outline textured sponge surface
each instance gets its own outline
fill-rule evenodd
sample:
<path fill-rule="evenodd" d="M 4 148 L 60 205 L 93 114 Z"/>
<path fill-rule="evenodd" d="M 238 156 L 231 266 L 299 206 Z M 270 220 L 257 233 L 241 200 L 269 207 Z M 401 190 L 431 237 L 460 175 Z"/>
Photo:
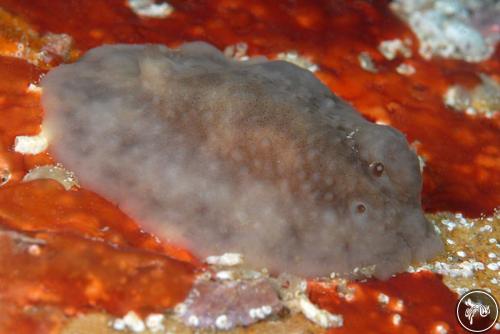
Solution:
<path fill-rule="evenodd" d="M 91 50 L 74 64 L 62 65 L 49 72 L 43 80 L 44 131 L 49 133 L 52 153 L 76 174 L 84 186 L 108 198 L 150 231 L 170 241 L 187 246 L 201 257 L 230 251 L 243 253 L 249 265 L 309 276 L 326 275 L 331 272 L 350 273 L 354 268 L 375 265 L 375 275 L 382 278 L 405 269 L 410 262 L 429 258 L 441 249 L 441 243 L 423 214 L 420 205 L 421 178 L 417 158 L 402 134 L 395 129 L 367 122 L 350 106 L 335 95 L 309 72 L 289 63 L 257 59 L 241 62 L 228 59 L 216 49 L 205 43 L 195 42 L 173 49 L 158 45 L 109 45 Z"/>

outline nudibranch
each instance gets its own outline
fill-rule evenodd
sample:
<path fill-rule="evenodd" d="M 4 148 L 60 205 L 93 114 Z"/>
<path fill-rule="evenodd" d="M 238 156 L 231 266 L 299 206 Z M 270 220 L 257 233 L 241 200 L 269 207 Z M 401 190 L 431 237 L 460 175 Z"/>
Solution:
<path fill-rule="evenodd" d="M 62 65 L 50 71 L 43 79 L 44 132 L 49 134 L 50 148 L 55 157 L 76 174 L 82 185 L 106 197 L 150 231 L 171 242 L 184 245 L 200 256 L 232 252 L 243 253 L 248 265 L 307 276 L 323 276 L 331 272 L 349 273 L 356 268 L 374 266 L 375 277 L 384 278 L 404 269 L 412 262 L 429 259 L 442 248 L 440 239 L 424 216 L 420 205 L 421 179 L 418 159 L 402 133 L 393 128 L 368 122 L 351 106 L 335 95 L 310 72 L 287 62 L 256 58 L 243 62 L 227 58 L 215 48 L 203 42 L 193 42 L 171 49 L 161 45 L 107 45 L 90 50 L 76 63 Z"/>

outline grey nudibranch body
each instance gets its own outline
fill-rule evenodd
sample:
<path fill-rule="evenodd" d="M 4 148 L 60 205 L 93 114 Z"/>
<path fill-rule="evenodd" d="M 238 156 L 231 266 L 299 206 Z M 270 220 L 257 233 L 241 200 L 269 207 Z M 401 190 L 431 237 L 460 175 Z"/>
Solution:
<path fill-rule="evenodd" d="M 306 276 L 327 275 L 331 272 L 348 273 L 355 268 L 375 265 L 375 277 L 385 278 L 406 268 L 411 262 L 428 259 L 442 249 L 441 241 L 423 214 L 420 203 L 421 177 L 417 156 L 410 148 L 403 134 L 391 127 L 374 124 L 366 120 L 352 107 L 335 95 L 311 73 L 287 62 L 258 59 L 242 62 L 226 58 L 220 51 L 205 43 L 195 42 L 172 49 L 159 45 L 108 45 L 89 50 L 77 63 L 60 66 L 49 72 L 43 80 L 44 129 L 50 136 L 50 148 L 55 157 L 76 174 L 83 186 L 100 194 L 111 201 L 149 230 L 168 240 L 185 245 L 199 256 L 236 252 L 244 254 L 247 265 Z"/>

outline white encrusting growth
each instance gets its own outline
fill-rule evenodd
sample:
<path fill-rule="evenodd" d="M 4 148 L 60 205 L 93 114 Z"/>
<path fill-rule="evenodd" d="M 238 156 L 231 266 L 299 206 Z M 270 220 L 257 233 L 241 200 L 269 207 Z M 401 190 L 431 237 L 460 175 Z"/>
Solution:
<path fill-rule="evenodd" d="M 500 13 L 500 7 L 493 1 L 482 0 L 454 1 L 412 0 L 396 0 L 391 3 L 391 7 L 401 18 L 405 20 L 419 39 L 419 54 L 427 59 L 436 56 L 461 59 L 471 62 L 479 62 L 487 59 L 493 54 L 495 45 L 499 39 L 498 29 L 495 29 L 495 20 Z"/>
<path fill-rule="evenodd" d="M 219 256 L 208 256 L 205 261 L 208 264 L 220 266 L 235 266 L 243 263 L 243 258 L 242 254 L 236 253 L 225 253 Z"/>
<path fill-rule="evenodd" d="M 272 313 L 272 307 L 268 305 L 264 305 L 258 308 L 253 308 L 249 310 L 249 313 L 250 317 L 257 319 L 264 319 Z"/>
<path fill-rule="evenodd" d="M 32 83 L 31 83 L 28 85 L 27 92 L 32 93 L 40 94 L 42 92 L 42 88 L 39 86 Z"/>
<path fill-rule="evenodd" d="M 130 311 L 121 318 L 117 318 L 112 321 L 110 325 L 114 330 L 119 331 L 123 331 L 127 330 L 136 333 L 144 333 L 147 329 L 151 333 L 164 333 L 165 331 L 164 321 L 165 317 L 163 314 L 155 313 L 150 314 L 143 320 L 135 311 Z"/>
<path fill-rule="evenodd" d="M 127 3 L 134 13 L 141 17 L 156 18 L 164 18 L 170 15 L 174 10 L 172 6 L 168 3 L 164 1 L 157 4 L 154 0 L 127 0 Z"/>
<path fill-rule="evenodd" d="M 162 314 L 150 314 L 146 317 L 145 321 L 146 327 L 153 333 L 164 333 L 165 331 L 165 327 L 163 323 L 165 316 Z"/>
<path fill-rule="evenodd" d="M 333 314 L 323 309 L 318 308 L 318 307 L 309 301 L 309 299 L 304 296 L 300 298 L 299 302 L 301 310 L 305 317 L 316 324 L 324 328 L 334 328 L 343 326 L 343 317 L 337 314 Z"/>
<path fill-rule="evenodd" d="M 276 57 L 276 59 L 281 60 L 287 61 L 298 66 L 308 70 L 312 72 L 316 72 L 317 71 L 319 67 L 307 58 L 300 55 L 299 55 L 297 51 L 287 51 L 289 52 L 285 52 L 279 53 Z"/>
<path fill-rule="evenodd" d="M 46 138 L 43 133 L 33 136 L 16 136 L 14 144 L 14 151 L 23 154 L 31 155 L 35 155 L 40 153 L 46 150 L 48 146 L 48 142 Z"/>
<path fill-rule="evenodd" d="M 391 40 L 386 40 L 379 43 L 378 50 L 386 59 L 391 60 L 395 59 L 398 55 L 402 55 L 404 58 L 408 58 L 412 56 L 412 52 L 410 47 L 411 45 L 411 40 L 407 39 L 403 41 L 399 39 L 395 39 Z"/>
<path fill-rule="evenodd" d="M 123 318 L 118 318 L 113 321 L 112 324 L 113 329 L 120 331 L 127 329 L 135 333 L 140 333 L 144 331 L 146 327 L 143 321 L 138 314 L 133 311 L 129 311 Z"/>
<path fill-rule="evenodd" d="M 408 272 L 417 272 L 423 270 L 428 270 L 445 276 L 469 278 L 473 276 L 476 271 L 484 270 L 485 268 L 484 263 L 470 259 L 472 260 L 466 260 L 462 262 L 452 263 L 441 262 L 437 261 L 433 263 L 423 265 L 419 267 L 415 268 L 411 266 L 408 268 Z"/>

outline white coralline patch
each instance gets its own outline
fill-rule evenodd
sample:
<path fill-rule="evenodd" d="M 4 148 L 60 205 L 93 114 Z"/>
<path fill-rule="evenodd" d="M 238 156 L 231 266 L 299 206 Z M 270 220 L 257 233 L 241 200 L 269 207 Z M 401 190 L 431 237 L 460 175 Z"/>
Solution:
<path fill-rule="evenodd" d="M 459 277 L 468 278 L 472 277 L 476 271 L 483 270 L 485 269 L 485 265 L 481 262 L 473 260 L 467 260 L 462 262 L 449 264 L 449 263 L 441 262 L 437 261 L 431 264 L 426 264 L 417 268 L 409 266 L 408 272 L 417 272 L 423 270 L 428 270 L 445 276 L 449 276 L 455 278 Z"/>
<path fill-rule="evenodd" d="M 38 154 L 46 150 L 48 146 L 48 142 L 46 137 L 41 133 L 39 135 L 31 136 L 16 136 L 14 144 L 14 151 L 23 154 L 29 155 L 33 155 Z"/>
<path fill-rule="evenodd" d="M 305 297 L 301 297 L 299 304 L 302 312 L 306 318 L 323 328 L 335 328 L 343 326 L 343 319 L 342 315 L 333 314 L 325 310 L 319 308 L 308 300 L 309 299 Z"/>
<path fill-rule="evenodd" d="M 411 45 L 411 40 L 407 39 L 403 41 L 399 39 L 395 39 L 393 40 L 389 40 L 383 41 L 379 44 L 378 49 L 379 51 L 386 59 L 391 60 L 395 59 L 399 54 L 406 58 L 410 58 L 412 56 L 412 52 L 410 47 Z"/>
<path fill-rule="evenodd" d="M 74 187 L 78 187 L 79 185 L 74 173 L 65 169 L 61 165 L 52 165 L 38 166 L 30 170 L 23 178 L 22 182 L 27 182 L 39 179 L 50 179 L 54 180 L 58 182 L 67 190 L 68 190 Z"/>
<path fill-rule="evenodd" d="M 487 12 L 500 12 L 500 7 L 489 1 L 480 2 L 476 1 L 445 1 L 423 0 L 396 0 L 391 3 L 391 8 L 408 24 L 419 39 L 419 53 L 428 60 L 434 56 L 449 58 L 462 59 L 469 62 L 479 62 L 487 59 L 493 54 L 495 45 L 498 39 L 498 33 L 482 32 L 483 28 L 489 31 L 494 25 L 493 19 L 489 18 L 484 22 L 476 22 L 482 20 L 477 16 L 491 16 Z"/>
<path fill-rule="evenodd" d="M 443 101 L 446 106 L 451 108 L 456 111 L 465 113 L 471 116 L 483 116 L 487 118 L 491 118 L 495 116 L 500 108 L 500 83 L 498 82 L 492 77 L 481 73 L 479 77 L 482 81 L 472 89 L 468 90 L 464 87 L 460 85 L 454 85 L 449 87 L 443 95 Z"/>
<path fill-rule="evenodd" d="M 291 51 L 283 52 L 278 54 L 275 59 L 282 60 L 283 60 L 294 64 L 300 67 L 308 70 L 312 72 L 316 72 L 318 69 L 318 65 L 317 65 L 312 62 L 307 58 L 300 55 L 295 51 Z"/>
<path fill-rule="evenodd" d="M 225 253 L 219 256 L 208 256 L 205 261 L 207 264 L 219 266 L 234 266 L 239 265 L 243 263 L 243 258 L 242 254 L 236 253 Z"/>
<path fill-rule="evenodd" d="M 119 318 L 114 320 L 112 324 L 113 329 L 120 331 L 126 330 L 127 329 L 135 333 L 140 333 L 145 331 L 146 327 L 142 319 L 133 311 L 129 311 L 123 318 Z"/>
<path fill-rule="evenodd" d="M 157 3 L 153 0 L 128 0 L 127 3 L 129 7 L 133 12 L 139 16 L 143 17 L 152 18 L 164 18 L 170 15 L 173 11 L 173 7 L 166 2 Z"/>

